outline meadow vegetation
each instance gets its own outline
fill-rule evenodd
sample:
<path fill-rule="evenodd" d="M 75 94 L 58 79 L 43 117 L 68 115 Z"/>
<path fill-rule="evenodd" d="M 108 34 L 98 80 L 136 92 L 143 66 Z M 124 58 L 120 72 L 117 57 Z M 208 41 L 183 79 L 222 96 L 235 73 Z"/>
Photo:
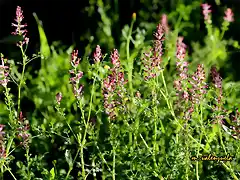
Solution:
<path fill-rule="evenodd" d="M 14 30 L 12 34 L 20 38 L 16 45 L 21 55 L 21 59 L 10 59 L 1 54 L 0 76 L 1 96 L 4 96 L 4 101 L 0 103 L 0 165 L 1 169 L 0 178 L 5 179 L 114 179 L 217 179 L 240 179 L 240 113 L 238 109 L 240 102 L 240 83 L 233 80 L 231 74 L 223 78 L 220 72 L 230 68 L 228 58 L 228 48 L 239 49 L 238 41 L 224 38 L 225 33 L 234 21 L 234 14 L 230 8 L 226 8 L 222 16 L 222 23 L 219 28 L 212 23 L 211 5 L 195 3 L 188 6 L 180 5 L 174 13 L 161 15 L 160 22 L 155 22 L 155 28 L 152 33 L 152 24 L 147 24 L 136 27 L 135 23 L 139 14 L 133 13 L 130 25 L 125 25 L 122 31 L 121 45 L 118 49 L 114 48 L 109 52 L 104 52 L 99 44 L 95 48 L 90 45 L 86 47 L 84 56 L 80 57 L 79 51 L 72 46 L 66 49 L 58 48 L 54 45 L 49 46 L 43 27 L 35 13 L 33 17 L 37 20 L 41 46 L 39 53 L 32 55 L 27 54 L 27 47 L 32 38 L 28 36 L 23 9 L 18 6 L 16 10 L 16 17 L 12 25 Z M 202 13 L 200 21 L 204 21 L 205 27 L 205 39 L 201 42 L 193 42 L 188 44 L 184 41 L 184 37 L 180 35 L 184 28 L 193 26 L 189 21 L 189 17 L 194 8 L 198 8 Z M 99 26 L 103 27 L 102 32 L 105 36 L 100 44 L 107 43 L 111 47 L 114 41 L 110 38 L 111 30 L 109 20 L 103 8 L 101 13 L 102 21 Z M 26 112 L 23 102 L 26 97 L 34 103 L 34 111 L 30 113 Z M 31 73 L 31 64 L 35 61 L 41 61 L 41 67 L 37 72 Z M 146 40 L 146 35 L 150 29 L 152 36 L 152 41 Z M 12 92 L 10 85 L 17 87 L 17 93 Z M 100 9 L 105 6 L 98 4 Z M 177 18 L 175 22 L 170 21 Z"/>

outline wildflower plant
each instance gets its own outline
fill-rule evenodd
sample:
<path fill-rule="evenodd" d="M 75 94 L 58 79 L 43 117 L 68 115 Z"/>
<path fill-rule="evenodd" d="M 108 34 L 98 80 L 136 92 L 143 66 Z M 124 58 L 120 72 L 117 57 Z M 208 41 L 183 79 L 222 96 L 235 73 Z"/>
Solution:
<path fill-rule="evenodd" d="M 234 43 L 223 39 L 224 34 L 234 20 L 232 9 L 227 9 L 223 18 L 222 28 L 214 27 L 211 16 L 212 11 L 210 4 L 201 4 L 202 18 L 207 29 L 207 34 L 205 39 L 206 47 L 201 47 L 197 43 L 189 44 L 180 33 L 186 24 L 181 26 L 181 20 L 188 21 L 193 6 L 179 5 L 175 14 L 180 14 L 179 20 L 171 25 L 172 17 L 166 13 L 162 14 L 159 22 L 153 34 L 152 44 L 144 43 L 144 30 L 139 27 L 135 30 L 135 23 L 137 19 L 137 14 L 133 13 L 130 26 L 125 26 L 122 32 L 122 41 L 119 51 L 116 47 L 109 53 L 103 54 L 102 45 L 96 45 L 90 58 L 80 56 L 80 51 L 71 46 L 66 52 L 56 51 L 54 46 L 46 46 L 48 57 L 42 57 L 42 63 L 37 77 L 27 76 L 27 64 L 34 59 L 41 56 L 36 55 L 30 60 L 26 53 L 29 39 L 21 7 L 17 7 L 13 35 L 24 37 L 16 45 L 20 48 L 22 59 L 22 73 L 16 72 L 15 65 L 1 54 L 0 77 L 0 84 L 3 88 L 8 115 L 0 125 L 0 155 L 1 179 L 6 178 L 10 174 L 13 179 L 153 179 L 206 179 L 210 178 L 239 179 L 240 168 L 239 163 L 240 132 L 239 111 L 228 102 L 224 86 L 224 81 L 219 70 L 225 61 L 227 57 L 221 57 L 229 44 Z M 105 37 L 111 37 L 109 46 L 112 47 L 114 43 L 111 33 L 110 24 L 102 1 L 98 1 L 100 15 Z M 34 112 L 26 113 L 21 99 L 27 95 L 35 103 Z M 201 161 L 202 158 L 206 158 L 212 155 L 218 157 L 232 156 L 232 160 Z M 15 100 L 8 83 L 16 83 L 18 88 L 17 97 Z M 26 79 L 29 77 L 32 88 L 27 88 Z M 41 37 L 45 36 L 42 26 L 38 26 L 41 31 Z M 179 11 L 186 8 L 186 15 Z M 187 52 L 192 45 L 193 53 Z M 101 42 L 108 41 L 104 38 Z M 219 58 L 223 61 L 218 62 Z"/>

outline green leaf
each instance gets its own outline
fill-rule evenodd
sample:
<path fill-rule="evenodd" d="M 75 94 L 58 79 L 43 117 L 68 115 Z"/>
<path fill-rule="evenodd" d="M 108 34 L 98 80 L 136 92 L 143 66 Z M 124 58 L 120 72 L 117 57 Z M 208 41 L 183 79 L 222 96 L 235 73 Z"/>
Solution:
<path fill-rule="evenodd" d="M 50 171 L 51 176 L 50 179 L 50 180 L 54 180 L 55 178 L 55 172 L 53 167 Z"/>
<path fill-rule="evenodd" d="M 41 54 L 45 57 L 49 57 L 50 55 L 50 49 L 47 39 L 46 35 L 43 28 L 42 23 L 38 18 L 36 14 L 37 13 L 33 13 L 33 15 L 38 25 L 39 34 L 40 38 L 40 50 Z"/>

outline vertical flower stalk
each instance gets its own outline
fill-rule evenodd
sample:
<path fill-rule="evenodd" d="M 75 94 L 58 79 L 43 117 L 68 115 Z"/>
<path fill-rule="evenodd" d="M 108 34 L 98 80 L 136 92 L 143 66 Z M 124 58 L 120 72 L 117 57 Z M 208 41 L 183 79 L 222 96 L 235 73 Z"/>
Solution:
<path fill-rule="evenodd" d="M 24 29 L 27 27 L 27 24 L 22 24 L 23 18 L 24 20 L 23 12 L 20 6 L 17 6 L 16 13 L 16 18 L 14 19 L 15 23 L 12 23 L 12 26 L 15 27 L 15 31 L 11 33 L 14 35 L 22 36 L 24 38 L 23 41 L 20 41 L 16 44 L 21 48 L 22 48 L 24 44 L 28 44 L 29 40 L 29 39 L 26 35 L 28 31 L 26 30 L 28 29 Z"/>
<path fill-rule="evenodd" d="M 207 90 L 206 90 L 208 87 L 205 81 L 206 81 L 206 78 L 204 70 L 203 64 L 198 64 L 197 70 L 196 71 L 192 76 L 191 80 L 189 80 L 189 83 L 193 86 L 189 89 L 190 95 L 191 93 L 190 99 L 193 104 L 200 104 L 200 102 L 203 98 L 204 94 L 208 93 L 207 92 Z"/>
<path fill-rule="evenodd" d="M 159 23 L 154 34 L 154 41 L 149 53 L 144 53 L 143 63 L 144 67 L 144 80 L 147 81 L 152 80 L 149 82 L 153 82 L 153 86 L 151 91 L 152 95 L 152 100 L 154 123 L 153 144 L 153 152 L 152 157 L 155 169 L 156 167 L 157 169 L 157 162 L 156 155 L 158 147 L 157 141 L 158 135 L 158 126 L 160 121 L 160 124 L 162 133 L 166 133 L 162 122 L 159 118 L 158 109 L 158 91 L 157 93 L 159 85 L 158 82 L 158 77 L 161 73 L 163 80 L 164 85 L 166 92 L 166 94 L 168 94 L 166 85 L 163 74 L 162 60 L 163 52 L 163 43 L 165 39 L 164 35 L 165 37 L 166 30 L 164 26 L 166 26 L 166 24 L 161 24 L 166 22 L 167 21 L 163 22 L 167 19 L 163 19 L 163 21 Z"/>
<path fill-rule="evenodd" d="M 178 106 L 181 107 L 185 106 L 181 103 L 187 104 L 188 108 L 185 111 L 185 119 L 189 120 L 191 118 L 191 114 L 194 112 L 194 108 L 195 104 L 200 104 L 200 102 L 203 98 L 204 94 L 206 94 L 207 85 L 205 81 L 206 81 L 206 78 L 204 70 L 203 64 L 199 64 L 195 73 L 191 76 L 188 73 L 188 67 L 189 63 L 186 61 L 184 61 L 186 53 L 186 46 L 183 42 L 183 38 L 179 36 L 177 44 L 177 52 L 176 54 L 177 60 L 176 64 L 179 78 L 178 79 L 174 81 L 174 86 L 177 92 L 177 94 L 179 98 Z"/>
<path fill-rule="evenodd" d="M 216 67 L 214 65 L 211 69 L 211 75 L 213 83 L 214 86 L 217 94 L 217 98 L 215 98 L 215 105 L 213 109 L 213 112 L 216 114 L 214 118 L 215 119 L 214 123 L 219 123 L 221 126 L 224 122 L 223 121 L 224 115 L 222 113 L 224 112 L 223 105 L 223 97 L 222 82 L 222 78 L 218 72 Z"/>
<path fill-rule="evenodd" d="M 122 104 L 123 98 L 124 97 L 126 93 L 126 88 L 125 90 L 124 86 L 127 82 L 128 81 L 124 79 L 124 74 L 122 70 L 118 52 L 117 49 L 114 49 L 111 55 L 111 62 L 113 66 L 114 67 L 110 69 L 111 73 L 105 80 L 104 78 L 103 86 L 104 106 L 107 114 L 109 115 L 110 119 L 115 119 L 116 117 L 116 108 L 117 106 Z"/>
<path fill-rule="evenodd" d="M 209 4 L 206 3 L 201 5 L 202 7 L 202 13 L 204 17 L 204 21 L 208 32 L 208 36 L 211 36 L 213 32 L 212 26 L 211 11 L 212 13 L 211 6 Z"/>
<path fill-rule="evenodd" d="M 211 24 L 212 20 L 211 22 L 211 15 L 210 17 L 212 10 L 210 8 L 212 7 L 208 4 L 206 3 L 201 5 L 203 10 L 202 12 L 204 17 L 205 22 L 209 24 Z"/>
<path fill-rule="evenodd" d="M 177 91 L 177 95 L 182 96 L 187 102 L 189 99 L 188 94 L 186 90 L 186 81 L 188 78 L 188 73 L 187 75 L 188 69 L 188 62 L 183 59 L 185 59 L 186 51 L 186 46 L 183 42 L 183 37 L 179 37 L 177 43 L 177 49 L 176 58 L 177 56 L 176 66 L 178 73 L 179 79 L 175 80 L 174 83 L 174 87 L 175 87 Z"/>
<path fill-rule="evenodd" d="M 146 81 L 159 75 L 158 71 L 159 71 L 162 69 L 160 65 L 162 61 L 162 57 L 163 53 L 162 45 L 164 40 L 164 34 L 165 32 L 163 27 L 161 23 L 159 23 L 157 27 L 157 29 L 154 35 L 155 40 L 154 41 L 153 47 L 151 48 L 149 53 L 144 53 L 143 63 L 145 68 L 144 72 L 145 76 L 144 78 Z"/>
<path fill-rule="evenodd" d="M 71 62 L 70 62 L 73 68 L 68 72 L 70 73 L 72 77 L 71 76 L 70 81 L 71 83 L 73 88 L 73 92 L 77 100 L 79 100 L 81 97 L 83 90 L 83 85 L 80 84 L 80 80 L 83 76 L 83 72 L 79 70 L 77 70 L 78 64 L 79 66 L 80 58 L 78 58 L 78 50 L 74 50 L 72 53 L 71 60 Z"/>
<path fill-rule="evenodd" d="M 16 11 L 16 18 L 14 19 L 15 23 L 12 23 L 12 25 L 15 29 L 15 31 L 11 33 L 14 35 L 21 36 L 25 39 L 24 40 L 17 42 L 17 45 L 20 49 L 22 54 L 23 62 L 23 69 L 21 74 L 20 81 L 18 87 L 18 114 L 20 113 L 21 89 L 21 88 L 25 81 L 24 79 L 25 67 L 27 63 L 27 57 L 25 53 L 24 45 L 28 45 L 29 41 L 29 38 L 27 36 L 27 30 L 24 28 L 28 25 L 26 24 L 27 23 L 23 24 L 24 15 L 23 17 L 23 12 L 20 6 L 17 6 Z"/>
<path fill-rule="evenodd" d="M 234 15 L 231 9 L 229 8 L 227 8 L 227 10 L 225 12 L 224 20 L 228 22 L 229 22 L 229 23 L 234 21 Z"/>
<path fill-rule="evenodd" d="M 227 8 L 225 12 L 225 16 L 223 17 L 223 21 L 224 20 L 222 24 L 222 28 L 220 29 L 222 29 L 221 36 L 220 35 L 221 39 L 222 39 L 225 33 L 228 29 L 229 26 L 231 22 L 234 22 L 234 14 L 232 10 L 233 9 Z"/>
<path fill-rule="evenodd" d="M 239 120 L 240 114 L 238 110 L 237 108 L 236 111 L 235 115 L 230 115 L 229 120 L 230 118 L 232 122 L 231 123 L 230 129 L 231 132 L 229 133 L 229 129 L 225 124 L 225 118 L 228 118 L 227 111 L 224 107 L 224 100 L 222 84 L 222 78 L 217 70 L 217 69 L 214 65 L 211 69 L 211 74 L 212 80 L 215 90 L 217 97 L 216 99 L 215 97 L 215 104 L 212 110 L 214 112 L 213 115 L 213 124 L 219 124 L 222 128 L 223 130 L 230 134 L 233 138 L 238 139 L 239 139 L 240 135 L 240 118 Z M 222 137 L 221 129 L 219 129 L 219 131 L 220 141 L 222 146 L 225 151 L 225 153 L 227 153 L 226 150 Z"/>
<path fill-rule="evenodd" d="M 6 98 L 5 101 L 6 105 L 7 103 L 9 114 L 9 118 L 10 124 L 14 123 L 14 110 L 13 108 L 14 104 L 11 97 L 10 92 L 10 88 L 7 87 L 7 86 L 9 82 L 10 81 L 8 76 L 9 76 L 10 69 L 8 65 L 7 67 L 7 58 L 6 60 L 2 54 L 1 55 L 0 75 L 0 85 L 2 85 L 5 89 L 4 94 Z"/>
<path fill-rule="evenodd" d="M 163 14 L 161 17 L 161 23 L 166 34 L 168 34 L 169 31 L 168 18 L 166 14 Z"/>
<path fill-rule="evenodd" d="M 21 140 L 20 144 L 24 146 L 24 148 L 29 148 L 30 134 L 28 132 L 29 128 L 30 130 L 30 125 L 28 121 L 23 115 L 22 112 L 20 112 L 18 122 L 19 123 L 19 127 L 17 128 L 18 134 L 17 132 L 17 137 L 21 139 Z"/>
<path fill-rule="evenodd" d="M 9 81 L 8 77 L 9 73 L 9 66 L 4 65 L 7 63 L 7 58 L 6 60 L 2 54 L 1 53 L 1 58 L 0 73 L 0 85 L 1 85 L 5 88 L 7 88 L 7 85 Z"/>
<path fill-rule="evenodd" d="M 0 158 L 5 158 L 6 156 L 5 144 L 5 140 L 4 137 L 5 133 L 3 129 L 4 129 L 5 125 L 1 124 L 0 125 Z"/>
<path fill-rule="evenodd" d="M 92 109 L 93 100 L 95 93 L 95 86 L 97 77 L 99 73 L 100 65 L 100 63 L 103 57 L 101 47 L 98 45 L 97 45 L 93 54 L 93 58 L 95 65 L 93 66 L 97 69 L 93 69 L 95 70 L 97 75 L 94 75 L 93 80 L 93 84 L 91 89 L 90 104 L 88 116 L 87 123 L 89 123 Z"/>
<path fill-rule="evenodd" d="M 176 66 L 178 73 L 178 80 L 177 78 L 174 82 L 174 86 L 177 92 L 177 96 L 179 96 L 178 106 L 181 110 L 183 106 L 184 107 L 183 103 L 187 105 L 190 99 L 190 95 L 188 89 L 188 81 L 189 77 L 188 72 L 188 66 L 189 64 L 186 60 L 185 62 L 186 50 L 186 44 L 183 43 L 183 37 L 179 37 L 177 41 L 177 47 L 176 58 L 177 56 Z M 185 117 L 186 119 L 190 119 L 191 113 L 193 112 L 193 108 L 191 107 L 189 108 L 188 106 L 188 110 L 185 110 Z"/>
<path fill-rule="evenodd" d="M 118 49 L 114 49 L 110 56 L 113 67 L 110 70 L 111 74 L 106 78 L 104 79 L 103 83 L 103 87 L 104 105 L 105 111 L 109 118 L 109 120 L 113 120 L 120 114 L 117 112 L 124 113 L 125 113 L 125 107 L 124 103 L 126 94 L 126 90 L 124 86 L 127 82 L 128 81 L 124 79 L 124 74 L 119 57 Z M 113 127 L 111 122 L 110 124 L 110 131 L 111 133 L 110 140 L 113 150 L 112 148 L 113 158 L 112 179 L 115 179 L 115 173 L 116 153 L 116 132 L 114 129 L 114 125 Z M 132 144 L 132 134 L 133 133 L 129 132 L 129 143 Z"/>
<path fill-rule="evenodd" d="M 97 45 L 95 51 L 93 55 L 93 57 L 95 64 L 99 63 L 100 62 L 102 58 L 102 54 L 101 49 L 99 45 Z"/>
<path fill-rule="evenodd" d="M 214 82 L 214 87 L 215 87 L 217 91 L 218 89 L 218 97 L 217 102 L 220 106 L 222 103 L 221 104 L 223 96 L 222 83 L 222 78 L 218 72 L 215 66 L 214 65 L 211 69 L 211 73 L 213 84 Z"/>
<path fill-rule="evenodd" d="M 215 89 L 216 95 L 219 97 L 215 99 L 215 105 L 213 109 L 212 108 L 213 114 L 213 124 L 217 123 L 220 127 L 218 131 L 221 145 L 226 155 L 227 153 L 227 151 L 225 145 L 223 141 L 222 133 L 222 129 L 226 129 L 224 123 L 225 125 L 224 118 L 226 118 L 226 110 L 225 110 L 223 105 L 224 105 L 223 93 L 222 84 L 222 78 L 218 72 L 217 73 L 217 69 L 214 65 L 212 68 L 211 66 L 211 75 L 212 79 Z M 234 173 L 233 176 L 235 176 Z"/>
<path fill-rule="evenodd" d="M 73 92 L 74 95 L 77 100 L 78 106 L 80 108 L 82 115 L 82 121 L 84 122 L 85 128 L 85 132 L 87 131 L 87 124 L 85 120 L 85 116 L 83 111 L 82 102 L 80 100 L 82 96 L 83 89 L 83 85 L 80 84 L 80 79 L 82 78 L 83 74 L 83 72 L 77 69 L 80 62 L 80 58 L 78 58 L 78 50 L 74 50 L 71 55 L 71 59 L 70 62 L 73 69 L 69 70 L 70 76 L 71 74 L 70 83 L 72 84 Z M 83 150 L 85 145 L 86 133 L 85 134 L 84 132 L 84 136 L 85 137 L 77 139 L 80 146 L 81 167 L 82 171 L 82 176 L 84 180 L 86 176 L 85 169 L 84 154 Z M 82 137 L 82 135 L 80 131 L 79 133 L 79 137 Z M 71 129 L 71 128 L 68 123 L 69 128 Z"/>

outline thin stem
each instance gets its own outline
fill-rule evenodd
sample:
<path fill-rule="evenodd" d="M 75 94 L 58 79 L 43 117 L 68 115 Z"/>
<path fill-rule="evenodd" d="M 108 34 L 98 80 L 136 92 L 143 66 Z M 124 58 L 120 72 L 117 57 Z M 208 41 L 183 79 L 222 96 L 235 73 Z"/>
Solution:
<path fill-rule="evenodd" d="M 17 111 L 19 115 L 20 111 L 20 103 L 21 99 L 20 101 L 21 97 L 21 89 L 22 85 L 24 82 L 24 77 L 26 62 L 27 58 L 23 50 L 22 44 L 20 47 L 22 53 L 23 59 L 23 70 L 22 70 L 20 82 L 18 88 L 18 111 Z"/>
<path fill-rule="evenodd" d="M 230 173 L 234 180 L 239 180 L 237 176 L 235 174 L 232 169 L 228 167 L 225 163 L 221 161 L 221 163 L 225 169 L 229 172 L 230 172 Z"/>
<path fill-rule="evenodd" d="M 10 96 L 9 90 L 6 86 L 5 89 L 5 94 L 7 101 L 6 103 L 8 107 L 9 113 L 9 118 L 11 123 L 10 124 L 11 126 L 13 122 L 14 124 L 14 116 L 12 110 L 12 102 Z"/>
<path fill-rule="evenodd" d="M 186 179 L 188 180 L 189 178 L 188 179 L 189 165 L 189 137 L 188 136 L 189 132 L 189 128 L 188 130 L 189 126 L 190 125 L 186 124 L 186 131 L 185 131 L 187 135 L 185 138 L 186 138 L 185 142 L 186 148 L 186 152 L 185 150 L 186 155 L 185 159 L 186 163 L 185 162 L 186 172 Z"/>
<path fill-rule="evenodd" d="M 29 148 L 27 148 L 26 151 L 27 165 L 27 176 L 29 177 L 26 177 L 30 180 L 31 179 L 30 170 L 29 156 Z"/>
<path fill-rule="evenodd" d="M 116 161 L 115 163 L 116 159 L 116 157 L 115 146 L 113 149 L 113 164 L 112 175 L 112 179 L 115 180 L 115 167 Z"/>
<path fill-rule="evenodd" d="M 145 145 L 149 150 L 151 153 L 152 153 L 148 145 L 141 134 L 140 135 L 140 136 L 143 141 Z"/>
<path fill-rule="evenodd" d="M 200 117 L 201 131 L 200 138 L 200 142 L 201 144 L 204 128 L 202 123 L 203 121 L 203 112 L 202 101 L 200 104 Z M 196 165 L 196 176 L 197 180 L 199 180 L 199 167 L 198 166 L 199 164 L 197 160 Z M 199 157 L 200 147 L 200 145 L 198 145 L 197 153 L 197 157 Z"/>
<path fill-rule="evenodd" d="M 87 121 L 86 123 L 84 119 L 84 122 L 85 128 L 83 137 L 81 141 L 80 151 L 81 153 L 81 161 L 82 171 L 82 175 L 84 178 L 85 180 L 86 176 L 85 174 L 84 159 L 84 154 L 83 150 L 86 142 L 86 138 L 89 124 L 89 122 L 91 114 L 92 107 L 93 101 L 92 103 L 93 99 L 94 91 L 95 88 L 96 76 L 94 78 L 92 90 L 90 100 L 89 110 L 88 115 Z M 98 75 L 99 66 L 97 66 L 97 73 Z M 82 109 L 81 110 L 82 112 Z"/>
<path fill-rule="evenodd" d="M 85 173 L 85 168 L 84 155 L 83 151 L 84 147 L 83 149 L 83 144 L 81 144 L 80 153 L 81 157 L 81 161 L 82 175 L 82 176 L 84 180 L 86 176 Z"/>
<path fill-rule="evenodd" d="M 130 30 L 129 28 L 129 33 L 127 38 L 126 49 L 127 58 L 128 66 L 128 80 L 129 86 L 131 97 L 132 99 L 133 97 L 133 92 L 132 77 L 133 63 L 133 59 L 130 59 L 130 44 L 131 38 L 133 27 L 135 20 L 134 18 L 131 23 Z"/>
<path fill-rule="evenodd" d="M 139 117 L 136 117 L 135 124 L 134 138 L 134 149 L 136 147 L 138 143 L 137 140 L 138 135 L 139 131 Z"/>
<path fill-rule="evenodd" d="M 10 167 L 6 167 L 5 165 L 3 165 L 9 172 L 13 178 L 15 180 L 17 180 L 15 176 L 13 174 L 9 168 Z"/>
<path fill-rule="evenodd" d="M 154 134 L 153 149 L 153 158 L 155 170 L 157 167 L 156 159 L 157 145 L 157 125 L 158 127 L 157 122 L 158 118 L 157 111 L 158 113 L 157 108 L 157 100 L 156 85 L 156 84 L 154 80 L 154 85 L 152 93 L 153 98 L 154 112 L 153 110 L 154 116 Z M 155 78 L 153 79 L 155 80 Z"/>
<path fill-rule="evenodd" d="M 177 123 L 179 126 L 180 127 L 184 130 L 185 129 L 180 123 L 176 117 L 175 113 L 174 112 L 172 104 L 170 102 L 167 97 L 169 97 L 168 91 L 166 85 L 166 83 L 164 83 L 165 89 L 167 96 L 160 90 L 160 91 L 162 94 L 165 100 L 166 101 L 171 114 L 172 115 L 174 119 Z M 191 139 L 199 145 L 202 146 L 203 149 L 206 150 L 204 147 L 204 146 L 191 136 L 191 134 L 188 134 L 188 135 L 190 138 Z M 164 80 L 165 82 L 164 77 L 162 74 L 163 80 L 163 82 Z"/>
<path fill-rule="evenodd" d="M 65 180 L 67 180 L 73 168 L 71 167 L 70 166 L 67 174 Z"/>
<path fill-rule="evenodd" d="M 109 173 L 111 171 L 110 166 L 109 168 L 108 162 L 107 162 L 102 154 L 101 150 L 99 149 L 98 145 L 96 146 L 100 154 L 100 156 L 102 160 L 106 165 L 108 169 Z"/>
<path fill-rule="evenodd" d="M 218 127 L 219 132 L 220 142 L 224 150 L 226 156 L 227 154 L 226 148 L 223 142 L 222 135 L 222 131 L 221 133 L 222 130 L 220 124 Z"/>
<path fill-rule="evenodd" d="M 73 168 L 73 166 L 72 164 L 72 167 L 69 168 L 67 175 L 65 179 L 66 180 L 67 180 L 69 175 Z M 78 149 L 73 161 L 73 164 L 74 164 L 79 153 L 79 149 Z"/>

